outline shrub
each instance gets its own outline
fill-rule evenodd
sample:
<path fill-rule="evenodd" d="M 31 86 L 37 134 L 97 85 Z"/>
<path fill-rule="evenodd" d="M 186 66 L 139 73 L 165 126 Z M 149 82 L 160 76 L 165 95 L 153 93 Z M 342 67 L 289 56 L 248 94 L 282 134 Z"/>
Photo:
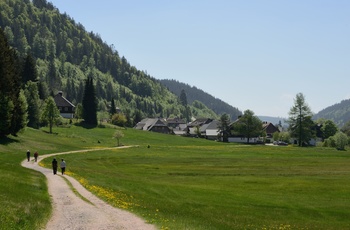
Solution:
<path fill-rule="evenodd" d="M 345 150 L 345 147 L 348 143 L 348 139 L 347 135 L 342 132 L 337 132 L 334 136 L 335 141 L 337 149 L 340 150 Z"/>
<path fill-rule="evenodd" d="M 126 117 L 124 117 L 126 116 L 120 113 L 117 113 L 113 115 L 111 120 L 112 124 L 122 127 L 124 127 L 127 121 Z"/>
<path fill-rule="evenodd" d="M 332 136 L 324 140 L 323 146 L 326 147 L 336 147 L 336 143 L 334 137 L 335 136 Z"/>

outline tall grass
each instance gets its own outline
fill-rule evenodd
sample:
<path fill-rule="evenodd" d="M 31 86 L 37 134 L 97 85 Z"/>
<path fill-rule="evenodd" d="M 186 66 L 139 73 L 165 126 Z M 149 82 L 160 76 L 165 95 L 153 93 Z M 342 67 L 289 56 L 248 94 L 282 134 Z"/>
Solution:
<path fill-rule="evenodd" d="M 348 152 L 322 148 L 303 148 L 279 146 L 250 146 L 219 143 L 195 138 L 185 138 L 127 129 L 123 131 L 125 135 L 120 144 L 136 146 L 132 148 L 71 154 L 65 156 L 68 173 L 76 178 L 87 188 L 113 205 L 136 213 L 161 229 L 350 229 L 350 200 L 348 196 L 350 189 L 350 158 Z M 0 146 L 0 172 L 2 176 L 0 186 L 0 203 L 8 202 L 13 205 L 6 204 L 6 210 L 0 210 L 0 227 L 11 226 L 15 229 L 36 229 L 47 221 L 51 208 L 44 177 L 40 174 L 20 167 L 19 163 L 24 159 L 27 148 L 42 154 L 74 150 L 116 146 L 116 140 L 112 138 L 115 128 L 105 128 L 85 129 L 73 126 L 69 128 L 54 128 L 55 134 L 51 135 L 44 132 L 28 129 L 19 137 L 6 140 Z M 48 165 L 52 159 L 48 158 L 42 163 Z M 6 183 L 13 189 L 7 190 Z M 37 217 L 36 210 L 40 210 Z"/>

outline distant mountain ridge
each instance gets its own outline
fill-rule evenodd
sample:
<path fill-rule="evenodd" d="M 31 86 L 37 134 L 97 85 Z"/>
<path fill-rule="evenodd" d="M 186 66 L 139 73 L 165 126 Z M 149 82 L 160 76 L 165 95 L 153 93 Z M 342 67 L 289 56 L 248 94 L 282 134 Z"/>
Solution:
<path fill-rule="evenodd" d="M 328 107 L 320 111 L 312 117 L 315 120 L 322 118 L 329 120 L 333 120 L 336 124 L 339 127 L 343 127 L 345 123 L 349 121 L 350 119 L 350 99 L 349 99 L 341 101 L 341 102 Z"/>
<path fill-rule="evenodd" d="M 281 123 L 282 127 L 284 127 L 288 126 L 287 119 L 288 118 L 279 117 L 263 116 L 258 116 L 259 119 L 264 122 L 270 122 L 275 125 Z"/>
<path fill-rule="evenodd" d="M 231 120 L 235 120 L 239 116 L 243 114 L 239 109 L 232 106 L 225 102 L 220 99 L 216 98 L 202 90 L 184 83 L 182 83 L 176 80 L 162 79 L 164 80 L 159 80 L 162 84 L 168 88 L 168 89 L 179 97 L 180 97 L 181 91 L 184 90 L 186 94 L 188 103 L 191 104 L 196 100 L 201 102 L 207 106 L 208 108 L 212 110 L 219 115 L 226 113 L 231 116 Z"/>

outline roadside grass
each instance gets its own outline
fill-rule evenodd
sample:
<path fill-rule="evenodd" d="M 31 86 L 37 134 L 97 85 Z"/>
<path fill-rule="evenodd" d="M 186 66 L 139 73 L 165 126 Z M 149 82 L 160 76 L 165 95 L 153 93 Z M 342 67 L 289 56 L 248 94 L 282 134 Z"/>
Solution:
<path fill-rule="evenodd" d="M 131 148 L 70 154 L 64 156 L 67 163 L 67 173 L 75 177 L 88 189 L 113 205 L 135 213 L 162 229 L 350 229 L 350 203 L 349 195 L 350 189 L 350 158 L 348 152 L 324 148 L 302 148 L 287 146 L 251 146 L 219 143 L 195 138 L 185 138 L 127 129 L 121 129 L 125 135 L 120 144 L 138 146 Z M 0 202 L 3 207 L 0 211 L 0 229 L 40 229 L 47 221 L 51 213 L 50 199 L 47 190 L 45 177 L 41 174 L 21 167 L 20 162 L 25 159 L 25 150 L 38 151 L 40 155 L 50 153 L 116 146 L 116 140 L 112 138 L 115 129 L 108 126 L 104 128 L 85 129 L 77 125 L 69 128 L 53 128 L 54 134 L 48 134 L 46 129 L 38 130 L 28 129 L 17 137 L 0 140 Z M 52 158 L 47 158 L 42 162 L 49 167 Z"/>
<path fill-rule="evenodd" d="M 0 211 L 0 228 L 5 230 L 10 229 L 41 229 L 46 223 L 51 214 L 52 209 L 50 201 L 50 197 L 47 190 L 46 180 L 45 176 L 38 172 L 21 167 L 20 163 L 26 158 L 26 151 L 30 150 L 33 158 L 33 153 L 38 150 L 39 158 L 43 154 L 69 151 L 73 150 L 97 148 L 103 146 L 110 147 L 115 146 L 115 140 L 112 139 L 113 129 L 103 129 L 103 128 L 91 130 L 75 126 L 68 128 L 54 128 L 53 131 L 58 133 L 48 134 L 48 129 L 36 130 L 28 128 L 16 137 L 10 136 L 6 138 L 0 139 L 0 202 L 1 206 Z M 104 138 L 103 142 L 98 143 L 98 138 Z"/>

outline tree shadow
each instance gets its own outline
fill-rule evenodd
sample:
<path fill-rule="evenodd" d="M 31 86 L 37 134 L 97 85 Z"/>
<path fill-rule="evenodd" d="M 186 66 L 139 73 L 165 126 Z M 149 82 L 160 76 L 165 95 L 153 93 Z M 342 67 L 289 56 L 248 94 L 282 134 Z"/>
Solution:
<path fill-rule="evenodd" d="M 88 124 L 82 121 L 83 122 L 75 123 L 76 126 L 82 127 L 86 129 L 92 129 L 97 127 L 97 123 L 96 125 Z"/>
<path fill-rule="evenodd" d="M 0 145 L 8 145 L 12 143 L 18 143 L 19 141 L 10 137 L 6 136 L 2 137 L 0 137 Z"/>
<path fill-rule="evenodd" d="M 49 133 L 51 132 L 44 130 L 41 131 L 47 134 L 58 135 L 58 133 L 56 132 Z"/>

